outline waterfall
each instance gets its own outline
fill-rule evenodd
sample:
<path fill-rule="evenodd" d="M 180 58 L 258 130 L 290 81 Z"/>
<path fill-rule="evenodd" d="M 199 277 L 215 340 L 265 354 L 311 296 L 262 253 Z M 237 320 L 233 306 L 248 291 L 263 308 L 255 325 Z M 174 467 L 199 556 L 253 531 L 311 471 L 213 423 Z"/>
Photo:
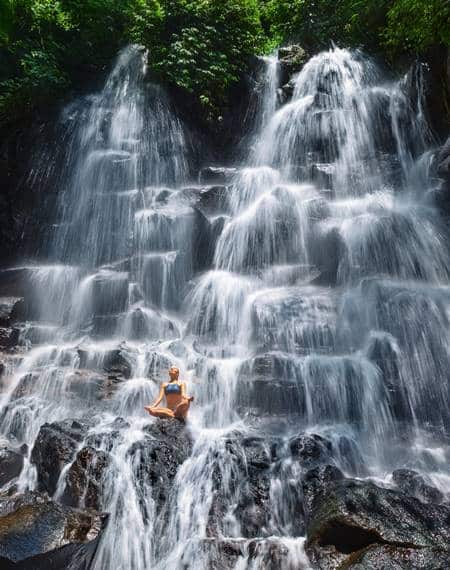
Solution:
<path fill-rule="evenodd" d="M 387 81 L 374 63 L 359 52 L 335 48 L 312 57 L 295 77 L 291 101 L 277 105 L 278 57 L 264 58 L 264 75 L 254 137 L 245 161 L 226 183 L 199 184 L 191 180 L 187 131 L 165 92 L 148 77 L 145 50 L 134 46 L 122 50 L 101 91 L 66 109 L 65 161 L 58 166 L 58 220 L 49 233 L 46 258 L 23 268 L 29 306 L 22 341 L 27 350 L 10 376 L 0 404 L 1 435 L 32 448 L 42 424 L 76 418 L 90 424 L 77 449 L 87 446 L 109 457 L 99 507 L 111 516 L 95 558 L 95 569 L 212 568 L 223 544 L 235 553 L 238 570 L 268 567 L 274 551 L 283 552 L 282 568 L 309 569 L 304 549 L 305 525 L 300 513 L 302 468 L 294 461 L 290 441 L 300 431 L 330 440 L 338 452 L 332 460 L 349 475 L 384 478 L 402 463 L 442 481 L 448 481 L 442 433 L 450 427 L 448 375 L 450 356 L 448 341 L 450 293 L 447 232 L 424 186 L 428 137 L 421 107 L 411 104 L 404 81 Z M 158 395 L 159 384 L 171 364 L 177 365 L 195 398 L 187 424 L 194 446 L 173 478 L 161 512 L 154 494 L 159 478 L 146 472 L 159 458 L 146 449 L 143 442 L 154 441 L 154 421 L 142 408 Z M 19 490 L 36 488 L 36 469 L 29 455 L 18 481 Z M 62 501 L 67 491 L 69 463 L 60 475 L 55 496 Z M 256 476 L 268 495 L 261 505 L 248 489 Z M 213 206 L 201 201 L 211 195 Z"/>

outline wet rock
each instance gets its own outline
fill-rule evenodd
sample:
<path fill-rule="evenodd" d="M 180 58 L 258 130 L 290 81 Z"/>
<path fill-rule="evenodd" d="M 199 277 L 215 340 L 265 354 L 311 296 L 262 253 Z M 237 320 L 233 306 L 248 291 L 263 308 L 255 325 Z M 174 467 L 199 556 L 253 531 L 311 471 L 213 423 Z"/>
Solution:
<path fill-rule="evenodd" d="M 92 284 L 92 310 L 95 315 L 108 315 L 112 313 L 119 313 L 125 310 L 127 306 L 128 296 L 128 273 L 105 270 L 101 270 L 94 278 Z"/>
<path fill-rule="evenodd" d="M 109 454 L 89 446 L 85 446 L 77 454 L 75 459 L 66 475 L 66 486 L 61 501 L 70 506 L 92 508 L 98 511 L 101 507 L 101 498 L 105 471 L 108 467 L 110 463 L 110 458 Z"/>
<path fill-rule="evenodd" d="M 96 399 L 100 399 L 105 396 L 109 396 L 110 388 L 108 384 L 108 380 L 105 375 L 99 372 L 94 372 L 89 370 L 77 369 L 71 374 L 66 376 L 67 385 L 72 393 L 81 398 L 86 402 L 90 402 Z"/>
<path fill-rule="evenodd" d="M 237 172 L 237 168 L 218 167 L 208 166 L 210 167 L 205 167 L 200 170 L 199 179 L 200 184 L 205 184 L 224 185 L 231 183 L 233 179 Z"/>
<path fill-rule="evenodd" d="M 310 566 L 305 556 L 297 550 L 293 556 L 288 545 L 278 538 L 272 537 L 268 539 L 258 540 L 254 540 L 249 543 L 247 549 L 249 562 L 255 568 L 260 568 L 266 570 L 308 570 Z"/>
<path fill-rule="evenodd" d="M 211 214 L 226 211 L 228 210 L 228 186 L 216 184 L 214 185 L 202 186 L 184 189 L 184 191 L 188 197 L 192 200 L 199 209 L 206 214 Z"/>
<path fill-rule="evenodd" d="M 304 469 L 308 469 L 318 464 L 322 464 L 327 462 L 330 460 L 332 453 L 332 448 L 331 444 L 327 439 L 315 434 L 300 434 L 290 439 L 289 443 L 289 447 L 293 458 L 299 461 Z"/>
<path fill-rule="evenodd" d="M 307 552 L 313 565 L 323 568 L 334 568 L 340 564 L 349 564 L 356 552 L 374 545 L 388 545 L 411 548 L 436 548 L 446 551 L 450 542 L 450 506 L 425 504 L 414 498 L 392 490 L 381 488 L 370 482 L 344 479 L 335 481 L 332 476 L 330 482 L 321 486 L 321 490 L 312 500 L 307 532 L 308 536 Z"/>
<path fill-rule="evenodd" d="M 20 330 L 17 326 L 12 328 L 9 327 L 5 328 L 0 328 L 0 348 L 10 349 L 17 345 L 18 345 L 20 336 Z"/>
<path fill-rule="evenodd" d="M 271 295 L 257 297 L 253 303 L 251 314 L 252 336 L 260 352 L 269 350 L 290 353 L 295 352 L 302 355 L 320 351 L 327 353 L 333 349 L 335 342 L 335 327 L 336 313 L 334 296 L 326 289 L 312 289 L 308 287 L 293 287 Z M 284 370 L 293 369 L 294 363 L 291 357 L 284 357 Z"/>
<path fill-rule="evenodd" d="M 19 475 L 22 469 L 24 460 L 23 453 L 19 450 L 14 449 L 4 443 L 0 443 L 0 487 L 2 487 Z"/>
<path fill-rule="evenodd" d="M 32 450 L 31 457 L 31 462 L 36 466 L 39 490 L 45 491 L 51 495 L 55 492 L 60 474 L 65 465 L 72 461 L 80 444 L 86 436 L 89 426 L 87 422 L 83 422 L 76 420 L 65 420 L 49 424 L 45 424 L 41 427 Z"/>
<path fill-rule="evenodd" d="M 247 412 L 253 410 L 258 414 L 302 414 L 305 409 L 305 399 L 301 387 L 295 382 L 277 380 L 276 378 L 257 378 L 246 381 L 240 381 L 238 385 L 236 399 L 239 409 L 243 412 Z"/>
<path fill-rule="evenodd" d="M 412 411 L 408 395 L 407 387 L 401 382 L 401 369 L 400 354 L 394 337 L 390 335 L 377 332 L 378 333 L 372 333 L 369 339 L 366 350 L 367 357 L 374 362 L 382 374 L 384 383 L 387 387 L 390 402 L 390 406 L 393 411 L 395 417 L 402 420 L 412 420 Z"/>
<path fill-rule="evenodd" d="M 188 547 L 182 560 L 184 569 L 194 570 L 197 566 L 192 565 L 192 561 L 203 562 L 203 566 L 211 570 L 233 570 L 240 567 L 240 562 L 245 560 L 245 568 L 268 570 L 306 570 L 310 567 L 304 555 L 292 556 L 287 545 L 282 540 L 275 537 L 270 538 L 256 539 L 251 540 L 215 538 L 202 539 L 192 543 L 192 552 Z"/>
<path fill-rule="evenodd" d="M 146 437 L 132 445 L 128 453 L 131 459 L 135 476 L 143 491 L 150 486 L 153 497 L 160 511 L 167 502 L 171 493 L 171 486 L 181 464 L 189 457 L 192 447 L 191 439 L 185 425 L 177 420 L 169 420 L 160 419 L 145 427 Z"/>
<path fill-rule="evenodd" d="M 398 486 L 400 490 L 407 494 L 415 497 L 423 502 L 430 503 L 439 503 L 443 501 L 444 495 L 430 483 L 426 482 L 426 477 L 410 469 L 399 469 L 394 471 L 392 475 L 394 483 Z"/>
<path fill-rule="evenodd" d="M 27 291 L 27 287 L 30 277 L 30 268 L 24 267 L 17 268 L 0 269 L 0 296 L 20 297 L 24 296 Z"/>
<path fill-rule="evenodd" d="M 264 471 L 257 471 L 253 469 L 248 474 L 248 478 L 241 490 L 236 510 L 236 515 L 241 527 L 242 535 L 247 538 L 252 538 L 263 535 L 269 534 L 269 526 L 271 515 L 270 490 L 271 483 L 269 474 Z"/>
<path fill-rule="evenodd" d="M 279 88 L 277 92 L 279 101 L 282 105 L 287 103 L 292 97 L 294 91 L 295 85 L 295 79 L 291 79 L 281 87 Z"/>
<path fill-rule="evenodd" d="M 240 434 L 234 434 L 225 440 L 225 449 L 214 457 L 212 481 L 213 489 L 212 503 L 208 518 L 207 535 L 214 537 L 220 535 L 227 535 L 230 526 L 236 523 L 230 521 L 230 515 L 239 525 L 241 537 L 252 538 L 259 536 L 266 536 L 270 534 L 271 505 L 270 498 L 270 475 L 269 470 L 272 464 L 272 454 L 270 442 L 261 437 L 244 437 Z M 230 495 L 235 497 L 232 509 L 230 513 Z"/>
<path fill-rule="evenodd" d="M 2 564 L 2 568 L 10 567 L 25 570 L 57 570 L 63 568 L 75 568 L 79 570 L 88 570 L 93 559 L 103 529 L 106 523 L 106 515 L 93 512 L 84 512 L 63 506 L 51 500 L 47 495 L 34 492 L 27 493 L 0 500 L 0 555 L 7 565 Z"/>
<path fill-rule="evenodd" d="M 333 452 L 333 457 L 335 458 L 335 462 L 345 471 L 354 475 L 360 476 L 364 476 L 368 474 L 361 450 L 355 439 L 343 435 L 332 442 Z"/>
<path fill-rule="evenodd" d="M 352 556 L 351 561 L 345 566 L 350 570 L 433 570 L 448 568 L 450 564 L 450 552 L 436 548 L 413 548 L 385 545 L 373 545 Z"/>
<path fill-rule="evenodd" d="M 187 570 L 195 570 L 196 565 L 203 562 L 205 567 L 211 570 L 234 570 L 240 557 L 245 555 L 246 545 L 245 541 L 229 539 L 209 538 L 205 538 L 198 541 L 192 541 L 192 545 L 188 545 L 182 559 L 183 568 Z M 195 560 L 195 564 L 191 563 Z"/>
<path fill-rule="evenodd" d="M 327 465 L 318 466 L 307 471 L 303 478 L 302 483 L 305 513 L 307 520 L 311 518 L 313 511 L 314 502 L 317 500 L 321 500 L 326 494 L 328 487 L 334 482 L 343 480 L 344 476 L 340 469 L 333 465 L 329 464 Z"/>
<path fill-rule="evenodd" d="M 252 538 L 268 533 L 271 514 L 270 493 L 270 475 L 268 471 L 272 464 L 272 456 L 270 447 L 265 439 L 255 437 L 251 438 L 245 438 L 239 443 L 245 457 L 245 465 L 243 481 L 240 491 L 236 514 L 241 526 L 243 537 Z"/>
<path fill-rule="evenodd" d="M 0 297 L 0 327 L 8 327 L 14 322 L 21 318 L 24 306 L 24 299 L 21 297 Z"/>
<path fill-rule="evenodd" d="M 313 284 L 331 286 L 336 285 L 338 277 L 339 261 L 342 257 L 345 246 L 337 228 L 334 228 L 329 231 L 319 232 L 315 232 L 311 240 L 311 261 L 321 272 L 319 277 L 313 281 Z"/>
<path fill-rule="evenodd" d="M 195 215 L 195 224 L 194 247 L 194 269 L 198 271 L 204 270 L 211 266 L 214 254 L 215 243 L 212 238 L 211 224 L 204 214 L 198 209 L 194 207 Z"/>
<path fill-rule="evenodd" d="M 34 387 L 35 382 L 38 381 L 39 375 L 36 373 L 28 373 L 20 378 L 20 380 L 13 392 L 12 396 L 12 400 L 25 396 L 29 395 L 32 391 Z"/>
<path fill-rule="evenodd" d="M 132 372 L 132 368 L 130 362 L 126 357 L 125 353 L 120 349 L 116 349 L 109 352 L 105 359 L 103 367 L 105 371 L 109 374 L 116 376 L 120 376 L 126 379 L 130 379 Z"/>
<path fill-rule="evenodd" d="M 292 75 L 300 71 L 309 58 L 309 56 L 305 50 L 299 45 L 292 45 L 280 48 L 278 52 L 278 56 L 281 73 L 281 83 L 286 84 Z"/>

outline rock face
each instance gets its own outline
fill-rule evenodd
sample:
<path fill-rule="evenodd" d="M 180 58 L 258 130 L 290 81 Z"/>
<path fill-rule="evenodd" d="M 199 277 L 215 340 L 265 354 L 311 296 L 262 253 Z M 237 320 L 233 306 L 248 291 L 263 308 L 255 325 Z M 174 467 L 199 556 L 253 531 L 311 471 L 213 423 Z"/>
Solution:
<path fill-rule="evenodd" d="M 66 484 L 62 499 L 63 503 L 71 506 L 92 508 L 98 510 L 101 508 L 100 502 L 102 493 L 105 470 L 110 465 L 110 457 L 108 453 L 94 448 L 90 446 L 84 446 L 77 454 L 66 476 Z"/>
<path fill-rule="evenodd" d="M 38 477 L 38 488 L 42 491 L 44 491 L 51 495 L 55 493 L 59 477 L 64 466 L 74 459 L 77 449 L 87 433 L 88 429 L 87 423 L 83 423 L 76 420 L 64 420 L 64 421 L 48 424 L 44 424 L 41 428 L 35 442 L 31 455 L 31 462 L 36 466 Z"/>
<path fill-rule="evenodd" d="M 200 184 L 209 184 L 220 185 L 229 184 L 233 179 L 237 172 L 237 168 L 216 167 L 211 166 L 200 169 L 199 180 Z"/>
<path fill-rule="evenodd" d="M 23 570 L 56 570 L 62 568 L 75 568 L 79 570 L 87 570 L 91 564 L 103 529 L 107 519 L 106 515 L 94 512 L 83 512 L 60 505 L 50 499 L 47 495 L 34 492 L 28 492 L 11 498 L 0 499 L 0 564 L 2 568 L 19 568 Z"/>
<path fill-rule="evenodd" d="M 16 321 L 20 316 L 23 309 L 24 301 L 23 297 L 0 297 L 0 327 L 8 327 L 12 323 Z"/>
<path fill-rule="evenodd" d="M 423 502 L 440 503 L 443 501 L 444 497 L 441 492 L 426 481 L 425 477 L 414 471 L 409 469 L 398 469 L 393 472 L 393 480 L 402 492 L 415 497 Z"/>
<path fill-rule="evenodd" d="M 111 449 L 122 437 L 121 431 L 129 426 L 126 422 L 118 418 L 107 435 L 102 434 L 88 435 L 89 423 L 76 420 L 67 420 L 50 424 L 44 424 L 41 428 L 31 455 L 31 460 L 36 465 L 39 489 L 54 495 L 62 471 L 65 466 L 71 464 L 65 476 L 65 485 L 61 499 L 64 504 L 75 507 L 100 509 L 102 504 L 102 495 L 105 473 L 111 462 L 110 454 L 104 448 Z M 132 444 L 127 453 L 127 459 L 131 462 L 138 482 L 143 486 L 151 486 L 153 497 L 161 510 L 170 495 L 171 485 L 180 465 L 186 460 L 190 453 L 192 444 L 185 426 L 181 422 L 160 419 L 144 428 L 144 438 Z M 101 444 L 104 449 L 97 449 Z"/>
<path fill-rule="evenodd" d="M 449 553 L 437 548 L 431 548 L 419 549 L 404 547 L 399 547 L 388 545 L 375 545 L 367 548 L 353 557 L 351 564 L 346 567 L 355 570 L 422 570 L 441 569 L 448 568 L 449 564 Z"/>
<path fill-rule="evenodd" d="M 308 59 L 310 57 L 305 50 L 299 45 L 291 45 L 279 49 L 278 55 L 281 72 L 281 82 L 283 85 L 288 82 L 293 73 L 299 72 Z"/>
<path fill-rule="evenodd" d="M 22 450 L 17 450 L 13 449 L 7 445 L 0 444 L 0 487 L 2 487 L 20 474 L 23 466 L 23 455 Z"/>
<path fill-rule="evenodd" d="M 438 552 L 438 557 L 450 559 L 450 506 L 425 504 L 415 498 L 393 490 L 381 488 L 370 482 L 345 479 L 336 470 L 328 469 L 327 476 L 315 480 L 316 484 L 312 500 L 308 503 L 307 552 L 313 565 L 323 569 L 340 567 L 353 568 L 353 562 L 360 564 L 359 568 L 373 567 L 369 561 L 386 561 L 386 568 L 407 568 L 407 564 L 396 566 L 389 548 L 418 551 L 424 560 L 432 560 L 434 552 Z M 413 558 L 412 553 L 403 552 L 405 561 Z"/>
<path fill-rule="evenodd" d="M 129 453 L 133 460 L 133 465 L 136 471 L 138 481 L 144 485 L 151 484 L 153 497 L 157 504 L 157 508 L 161 510 L 168 499 L 173 481 L 181 464 L 189 457 L 192 447 L 192 443 L 183 423 L 171 420 L 160 419 L 144 428 L 148 436 L 131 447 Z"/>

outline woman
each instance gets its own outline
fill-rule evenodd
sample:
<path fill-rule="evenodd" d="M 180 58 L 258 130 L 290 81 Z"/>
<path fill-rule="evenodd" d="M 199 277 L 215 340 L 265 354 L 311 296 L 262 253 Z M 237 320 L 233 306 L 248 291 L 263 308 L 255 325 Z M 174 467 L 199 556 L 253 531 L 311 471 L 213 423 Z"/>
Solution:
<path fill-rule="evenodd" d="M 172 366 L 169 370 L 170 381 L 161 385 L 159 396 L 155 402 L 150 406 L 146 406 L 145 409 L 150 415 L 161 418 L 176 418 L 182 420 L 186 418 L 193 397 L 186 397 L 186 386 L 184 382 L 179 382 L 179 368 Z M 165 396 L 166 400 L 166 407 L 157 408 Z"/>

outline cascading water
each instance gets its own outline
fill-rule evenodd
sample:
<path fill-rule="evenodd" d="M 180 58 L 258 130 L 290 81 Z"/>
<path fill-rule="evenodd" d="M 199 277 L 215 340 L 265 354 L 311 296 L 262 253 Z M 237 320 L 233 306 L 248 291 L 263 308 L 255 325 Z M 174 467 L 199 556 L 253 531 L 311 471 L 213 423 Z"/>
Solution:
<path fill-rule="evenodd" d="M 336 452 L 334 462 L 349 475 L 382 478 L 403 464 L 427 473 L 444 493 L 450 486 L 443 433 L 449 426 L 447 371 L 450 363 L 448 341 L 449 273 L 446 235 L 425 189 L 412 182 L 426 180 L 420 155 L 426 151 L 427 133 L 421 109 L 412 109 L 401 83 L 383 83 L 378 68 L 359 53 L 336 49 L 314 56 L 296 77 L 292 100 L 277 108 L 277 58 L 267 58 L 263 100 L 256 123 L 258 132 L 246 166 L 238 169 L 215 207 L 202 207 L 202 195 L 218 188 L 187 184 L 189 155 L 184 130 L 162 91 L 146 78 L 145 52 L 133 47 L 122 51 L 101 93 L 65 113 L 71 125 L 65 163 L 59 166 L 60 203 L 58 224 L 51 235 L 46 264 L 27 267 L 28 286 L 33 293 L 22 341 L 30 348 L 17 368 L 11 372 L 1 404 L 0 426 L 2 434 L 32 447 L 42 424 L 70 418 L 89 419 L 89 429 L 78 445 L 109 457 L 98 506 L 111 515 L 95 560 L 97 569 L 214 568 L 222 544 L 238 553 L 234 569 L 269 567 L 274 548 L 283 553 L 279 568 L 309 568 L 303 549 L 305 531 L 300 484 L 303 473 L 293 451 L 292 439 L 300 430 L 329 438 Z M 147 467 L 159 459 L 141 447 L 155 423 L 142 409 L 156 396 L 159 382 L 170 364 L 177 364 L 196 398 L 188 419 L 194 447 L 177 472 L 160 514 L 154 494 L 157 478 L 145 475 Z M 27 459 L 18 481 L 19 490 L 36 486 L 35 466 Z M 62 501 L 67 493 L 69 463 L 62 471 L 54 495 Z M 256 478 L 266 493 L 260 503 L 250 482 Z M 112 359 L 121 372 L 103 384 Z"/>

